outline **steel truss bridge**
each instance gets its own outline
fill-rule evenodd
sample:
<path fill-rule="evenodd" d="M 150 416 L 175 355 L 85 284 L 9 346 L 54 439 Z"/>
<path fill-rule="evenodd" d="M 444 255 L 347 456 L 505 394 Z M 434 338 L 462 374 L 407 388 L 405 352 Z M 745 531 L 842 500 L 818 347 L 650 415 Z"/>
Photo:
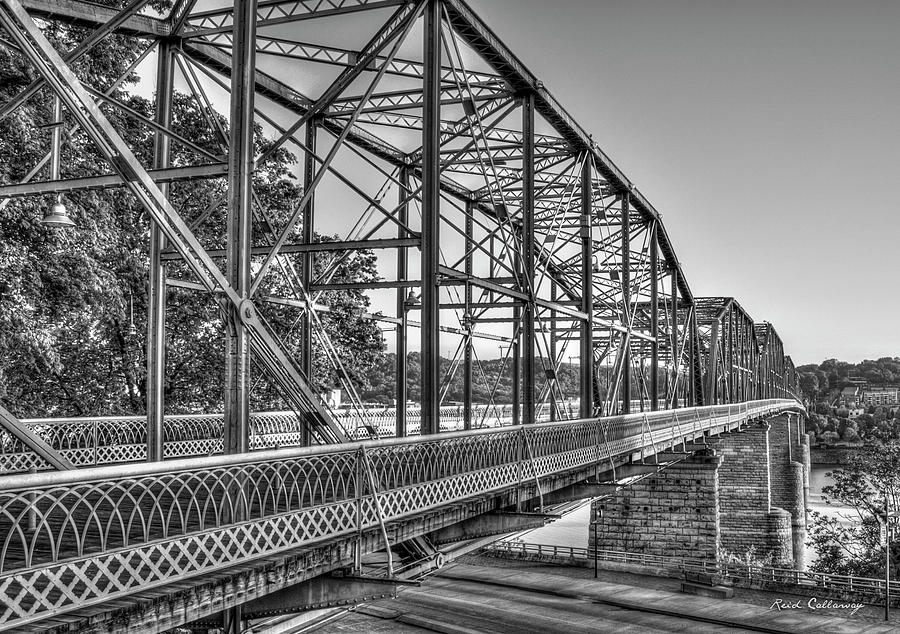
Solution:
<path fill-rule="evenodd" d="M 362 555 L 394 545 L 419 540 L 475 518 L 559 495 L 601 495 L 603 486 L 619 486 L 624 464 L 797 405 L 797 376 L 773 325 L 755 320 L 733 298 L 695 297 L 657 210 L 530 71 L 463 0 L 238 0 L 232 3 L 56 0 L 0 0 L 0 47 L 33 72 L 34 81 L 0 107 L 0 121 L 36 100 L 46 111 L 46 156 L 31 169 L 0 183 L 0 205 L 15 205 L 30 196 L 61 196 L 85 208 L 92 190 L 120 188 L 130 193 L 150 217 L 146 416 L 115 420 L 22 421 L 1 406 L 0 551 L 1 628 L 22 631 L 102 619 L 112 630 L 129 628 L 109 615 L 133 609 L 131 627 L 160 630 L 224 611 L 228 631 L 235 631 L 244 605 L 336 568 L 360 569 Z M 348 395 L 357 393 L 320 320 L 329 290 L 366 291 L 393 309 L 367 315 L 393 329 L 397 354 L 397 403 L 408 403 L 407 349 L 410 336 L 418 336 L 421 404 L 414 417 L 398 406 L 391 420 L 344 419 L 321 399 L 309 382 L 317 353 L 335 366 Z M 224 416 L 165 417 L 167 296 L 174 290 L 208 296 L 220 310 L 224 343 Z M 512 404 L 489 430 L 474 402 L 480 340 L 502 343 L 512 372 Z M 253 190 L 262 165 L 282 148 L 299 156 L 303 191 L 286 215 L 267 209 Z M 84 72 L 80 58 L 115 37 L 133 42 L 112 85 Z M 464 394 L 455 432 L 441 433 L 444 389 L 440 349 L 456 346 L 449 372 L 462 374 Z M 118 88 L 139 66 L 156 63 L 153 115 L 131 109 Z M 172 113 L 177 87 L 203 114 L 214 148 L 180 135 Z M 182 217 L 176 194 L 197 180 L 220 181 L 223 192 L 198 217 Z M 291 413 L 275 416 L 250 413 L 251 367 L 277 389 Z M 375 253 L 383 280 L 334 282 L 335 271 L 350 253 Z M 568 412 L 558 378 L 565 357 L 579 357 L 578 412 Z M 275 310 L 292 310 L 302 327 L 299 346 L 288 347 L 272 316 Z M 139 151 L 126 140 L 125 119 L 153 138 L 153 152 Z M 313 230 L 345 223 L 336 241 L 319 242 Z M 386 423 L 397 438 L 357 442 Z M 200 233 L 215 221 L 223 239 L 214 245 Z M 255 144 L 255 127 L 273 140 L 261 151 Z M 91 160 L 60 161 L 64 147 Z"/>
<path fill-rule="evenodd" d="M 0 479 L 0 560 L 0 628 L 22 631 L 69 623 L 85 623 L 115 608 L 145 602 L 126 622 L 113 618 L 105 624 L 112 629 L 166 629 L 209 616 L 239 603 L 251 603 L 245 617 L 272 613 L 272 605 L 253 609 L 253 601 L 336 568 L 358 566 L 362 554 L 430 534 L 434 543 L 455 539 L 440 532 L 472 519 L 537 499 L 546 501 L 610 493 L 632 474 L 628 464 L 648 453 L 660 457 L 651 465 L 640 463 L 642 474 L 664 468 L 667 451 L 714 433 L 736 429 L 752 420 L 797 407 L 796 400 L 774 399 L 745 403 L 373 441 L 209 457 L 6 476 Z M 206 594 L 162 602 L 150 600 L 183 592 L 194 581 Z M 438 551 L 430 565 L 440 566 L 442 555 Z M 599 480 L 600 473 L 613 473 L 612 480 Z M 507 530 L 529 525 L 508 523 Z M 593 477 L 594 485 L 578 485 Z"/>

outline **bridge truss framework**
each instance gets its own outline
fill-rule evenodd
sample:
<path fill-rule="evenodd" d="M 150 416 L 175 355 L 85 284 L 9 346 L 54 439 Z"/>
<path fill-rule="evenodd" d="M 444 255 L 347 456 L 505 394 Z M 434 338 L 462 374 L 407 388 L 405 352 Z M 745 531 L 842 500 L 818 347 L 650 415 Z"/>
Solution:
<path fill-rule="evenodd" d="M 318 325 L 316 299 L 329 289 L 351 287 L 396 294 L 394 315 L 372 317 L 391 323 L 396 331 L 398 404 L 407 402 L 406 336 L 418 329 L 421 354 L 422 432 L 437 432 L 442 388 L 441 341 L 457 343 L 452 369 L 463 374 L 466 428 L 470 428 L 476 338 L 499 339 L 512 361 L 514 421 L 534 422 L 536 408 L 548 403 L 554 418 L 562 396 L 556 379 L 568 341 L 580 349 L 580 416 L 723 402 L 792 394 L 796 382 L 773 328 L 757 329 L 735 302 L 695 298 L 656 209 L 508 48 L 462 0 L 237 0 L 231 8 L 201 10 L 194 0 L 178 0 L 165 16 L 146 8 L 144 0 L 104 7 L 82 1 L 2 0 L 3 44 L 29 60 L 41 78 L 0 110 L 6 117 L 31 96 L 49 88 L 72 134 L 91 141 L 109 163 L 103 175 L 72 176 L 38 166 L 20 183 L 0 186 L 0 198 L 80 192 L 94 188 L 126 187 L 152 216 L 147 344 L 149 456 L 162 457 L 166 295 L 171 285 L 212 294 L 221 307 L 226 331 L 226 452 L 249 449 L 250 354 L 307 425 L 313 442 L 344 440 L 346 433 L 309 385 L 314 345 L 328 346 Z M 155 116 L 143 118 L 77 75 L 74 62 L 104 38 L 119 34 L 134 36 L 142 43 L 136 57 L 157 59 Z M 290 148 L 302 159 L 304 191 L 288 218 L 273 219 L 253 193 L 254 170 L 278 147 Z M 170 114 L 176 81 L 203 107 L 211 109 L 222 91 L 230 95 L 227 128 L 210 119 L 220 142 L 218 153 L 205 150 L 176 134 Z M 330 284 L 327 275 L 314 276 L 313 258 L 327 258 L 327 272 L 349 252 L 371 248 L 397 271 L 392 279 L 356 284 Z M 170 189 L 181 181 L 200 178 L 227 179 L 227 193 L 197 219 L 182 218 L 169 200 Z M 152 130 L 156 140 L 152 160 L 140 161 L 104 112 L 117 109 Z M 295 306 L 304 329 L 298 356 L 286 349 L 264 315 L 271 304 Z M 87 38 L 71 51 L 55 51 L 40 29 L 51 22 L 86 28 Z M 349 226 L 343 240 L 324 246 L 313 241 L 316 220 L 341 208 Z M 195 232 L 219 204 L 227 207 L 224 248 L 208 249 Z M 261 155 L 254 152 L 253 125 L 259 125 L 278 140 Z M 172 144 L 189 149 L 194 160 L 171 165 Z M 398 407 L 396 434 L 407 433 L 402 407 Z M 282 291 L 279 297 L 264 292 L 274 279 Z M 58 156 L 59 144 L 50 138 L 48 157 Z M 536 374 L 547 377 L 545 389 L 536 391 Z M 607 364 L 605 385 L 598 368 Z"/>
<path fill-rule="evenodd" d="M 794 406 L 798 381 L 773 325 L 755 322 L 733 298 L 695 298 L 656 209 L 490 28 L 461 0 L 236 0 L 224 9 L 178 0 L 162 14 L 143 0 L 95 4 L 79 0 L 0 0 L 0 45 L 31 65 L 37 79 L 0 109 L 1 119 L 35 98 L 48 104 L 47 155 L 16 183 L 0 183 L 0 206 L 27 196 L 78 196 L 95 189 L 126 188 L 150 216 L 146 426 L 117 421 L 106 445 L 100 442 L 100 423 L 23 423 L 0 406 L 5 469 L 18 471 L 169 457 L 203 451 L 240 454 L 130 469 L 111 467 L 0 478 L 0 588 L 7 602 L 0 629 L 30 624 L 182 579 L 290 553 L 321 573 L 376 549 L 535 494 L 586 479 L 604 459 L 613 467 L 650 447 L 671 445 Z M 423 395 L 415 423 L 424 438 L 337 446 L 356 437 L 309 386 L 315 351 L 331 349 L 318 317 L 324 292 L 347 289 L 389 294 L 394 313 L 369 315 L 395 328 L 397 354 L 395 436 L 407 436 L 407 336 L 418 331 Z M 185 443 L 181 424 L 164 420 L 166 297 L 172 288 L 206 294 L 220 307 L 225 349 L 225 419 L 205 422 L 202 440 Z M 512 368 L 513 401 L 507 430 L 478 430 L 478 411 L 473 404 L 479 338 L 501 343 Z M 303 192 L 287 215 L 274 216 L 254 192 L 254 177 L 278 148 L 290 149 L 300 158 Z M 121 35 L 139 42 L 123 76 L 110 85 L 92 85 L 76 63 L 92 46 Z M 457 346 L 450 372 L 463 373 L 462 433 L 428 439 L 440 431 L 443 378 L 440 352 L 447 341 Z M 251 360 L 279 390 L 301 425 L 252 417 L 250 412 Z M 154 113 L 146 117 L 116 98 L 116 85 L 147 59 L 156 62 Z M 211 150 L 179 134 L 172 112 L 178 86 L 197 105 L 218 145 Z M 184 218 L 174 203 L 173 190 L 194 179 L 217 179 L 228 185 L 199 217 Z M 388 279 L 355 284 L 330 279 L 346 254 L 371 249 Z M 578 421 L 563 408 L 558 375 L 569 345 L 578 347 L 580 378 Z M 90 144 L 106 163 L 89 174 L 60 162 L 62 138 Z M 268 316 L 273 307 L 294 309 L 303 329 L 299 351 L 289 350 Z M 120 123 L 125 117 L 149 133 L 155 142 L 149 158 L 129 145 Z M 72 28 L 85 38 L 70 50 L 56 50 L 45 34 L 53 27 Z M 223 242 L 211 246 L 198 232 L 224 206 Z M 255 455 L 269 434 L 288 444 L 325 446 Z M 342 220 L 340 240 L 319 243 L 313 229 Z M 253 134 L 257 126 L 275 140 L 260 151 Z M 345 368 L 338 368 L 348 392 L 355 392 Z M 213 110 L 227 102 L 224 120 Z M 536 425 L 545 410 L 551 423 Z"/>

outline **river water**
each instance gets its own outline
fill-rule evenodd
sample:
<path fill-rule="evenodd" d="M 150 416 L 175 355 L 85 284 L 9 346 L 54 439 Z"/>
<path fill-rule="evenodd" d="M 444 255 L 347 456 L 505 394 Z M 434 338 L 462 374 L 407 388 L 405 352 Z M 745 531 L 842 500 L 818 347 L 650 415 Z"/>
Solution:
<path fill-rule="evenodd" d="M 552 523 L 546 526 L 516 535 L 521 540 L 528 543 L 569 546 L 584 548 L 588 546 L 588 529 L 590 517 L 590 503 L 586 503 Z M 832 465 L 814 465 L 810 472 L 810 493 L 808 504 L 810 510 L 819 511 L 830 515 L 837 516 L 841 509 L 825 504 L 822 497 L 822 488 L 834 481 L 825 474 L 839 467 Z M 807 561 L 812 562 L 813 553 L 808 548 L 807 553 Z"/>

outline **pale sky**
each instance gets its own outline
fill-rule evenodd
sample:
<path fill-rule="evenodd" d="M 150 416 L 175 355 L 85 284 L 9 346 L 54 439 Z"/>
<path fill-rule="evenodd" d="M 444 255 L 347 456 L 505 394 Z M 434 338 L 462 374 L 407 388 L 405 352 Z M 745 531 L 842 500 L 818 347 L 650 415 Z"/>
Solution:
<path fill-rule="evenodd" d="M 695 296 L 735 296 L 757 321 L 771 320 L 797 365 L 835 357 L 848 361 L 900 355 L 900 295 L 895 281 L 898 231 L 897 169 L 900 164 L 900 1 L 662 0 L 605 1 L 469 0 L 472 6 L 659 209 Z"/>
<path fill-rule="evenodd" d="M 835 357 L 848 361 L 900 355 L 900 296 L 895 279 L 895 243 L 900 232 L 895 173 L 900 162 L 900 1 L 887 0 L 468 0 L 473 8 L 552 93 L 659 210 L 695 296 L 734 296 L 756 321 L 772 321 L 797 365 Z M 141 70 L 152 87 L 153 63 Z M 450 337 L 441 351 L 449 355 L 455 344 Z M 226 94 L 213 96 L 225 112 Z M 414 332 L 410 349 L 418 349 Z"/>

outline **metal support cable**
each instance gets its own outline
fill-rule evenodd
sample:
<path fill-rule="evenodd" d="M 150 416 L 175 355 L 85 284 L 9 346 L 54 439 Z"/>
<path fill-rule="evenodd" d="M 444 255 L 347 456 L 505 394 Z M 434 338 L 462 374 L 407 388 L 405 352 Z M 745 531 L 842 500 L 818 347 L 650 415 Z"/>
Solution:
<path fill-rule="evenodd" d="M 532 471 L 533 477 L 539 498 L 539 508 L 542 513 L 544 508 L 543 494 L 541 489 L 541 485 L 538 472 L 531 445 L 528 439 L 529 435 L 529 431 L 523 426 L 521 430 L 523 444 L 527 452 Z"/>
<path fill-rule="evenodd" d="M 379 489 L 376 483 L 368 455 L 364 445 L 359 451 L 362 463 L 371 491 L 383 540 L 385 544 L 385 549 L 387 554 L 388 574 L 389 578 L 393 576 L 393 557 L 390 540 L 389 540 L 383 511 L 379 494 Z"/>

